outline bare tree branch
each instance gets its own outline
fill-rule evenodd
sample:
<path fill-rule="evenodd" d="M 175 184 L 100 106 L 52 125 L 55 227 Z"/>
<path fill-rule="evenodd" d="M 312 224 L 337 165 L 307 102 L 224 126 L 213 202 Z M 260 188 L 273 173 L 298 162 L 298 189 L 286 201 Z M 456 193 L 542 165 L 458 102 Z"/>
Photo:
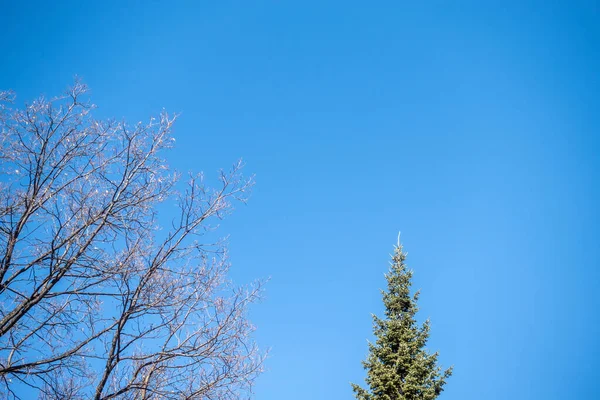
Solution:
<path fill-rule="evenodd" d="M 159 118 L 131 126 L 113 121 L 97 121 L 90 115 L 95 107 L 84 100 L 87 87 L 78 82 L 63 96 L 49 100 L 41 98 L 21 110 L 9 108 L 14 94 L 0 91 L 0 169 L 3 177 L 0 181 L 0 397 L 17 399 L 24 390 L 45 399 L 151 399 L 236 399 L 248 394 L 264 360 L 250 337 L 253 328 L 246 318 L 248 305 L 258 299 L 260 284 L 238 289 L 227 280 L 228 260 L 224 242 L 205 243 L 212 236 L 210 221 L 224 218 L 232 209 L 232 201 L 245 201 L 254 182 L 241 176 L 242 162 L 219 174 L 217 188 L 207 187 L 202 175 L 191 175 L 186 185 L 168 169 L 162 155 L 174 142 L 170 135 L 175 118 L 163 112 Z M 161 228 L 157 214 L 173 203 L 179 210 L 166 231 Z"/>

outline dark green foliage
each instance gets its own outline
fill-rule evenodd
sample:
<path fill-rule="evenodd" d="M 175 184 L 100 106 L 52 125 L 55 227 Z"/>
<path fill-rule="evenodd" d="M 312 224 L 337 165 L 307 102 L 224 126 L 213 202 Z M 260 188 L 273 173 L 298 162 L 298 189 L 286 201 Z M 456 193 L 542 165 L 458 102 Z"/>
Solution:
<path fill-rule="evenodd" d="M 369 355 L 363 365 L 367 372 L 366 383 L 370 389 L 364 389 L 356 384 L 352 384 L 356 399 L 363 400 L 431 400 L 437 398 L 451 373 L 452 368 L 443 371 L 437 362 L 438 352 L 430 354 L 425 348 L 429 336 L 430 324 L 429 319 L 422 325 L 417 324 L 415 317 L 418 310 L 417 303 L 419 292 L 411 296 L 411 280 L 413 272 L 407 269 L 405 262 L 406 255 L 400 244 L 395 248 L 390 269 L 386 276 L 388 287 L 387 291 L 382 291 L 385 308 L 385 319 L 373 315 L 376 343 L 369 343 Z"/>

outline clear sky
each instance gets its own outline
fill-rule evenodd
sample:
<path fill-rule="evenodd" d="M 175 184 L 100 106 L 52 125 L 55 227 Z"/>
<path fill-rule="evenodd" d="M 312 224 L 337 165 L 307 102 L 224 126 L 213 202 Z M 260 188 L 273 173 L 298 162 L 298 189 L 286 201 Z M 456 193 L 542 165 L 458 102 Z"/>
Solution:
<path fill-rule="evenodd" d="M 350 380 L 361 384 L 364 374 L 361 365 L 372 330 L 370 314 L 383 310 L 379 293 L 397 232 L 401 230 L 410 268 L 415 269 L 415 286 L 422 289 L 420 316 L 432 318 L 431 350 L 439 350 L 442 364 L 456 367 L 441 399 L 600 399 L 600 343 L 600 245 L 600 9 L 597 2 L 564 1 L 382 2 L 301 1 L 127 2 L 2 2 L 0 13 L 0 87 L 16 90 L 20 104 L 42 93 L 57 95 L 79 75 L 91 88 L 98 115 L 144 121 L 164 108 L 182 114 L 176 126 L 177 147 L 169 154 L 172 167 L 182 170 L 203 170 L 209 175 L 243 157 L 258 182 L 249 205 L 239 207 L 220 232 L 231 235 L 232 277 L 239 283 L 270 277 L 263 302 L 253 308 L 258 343 L 271 349 L 265 372 L 256 385 L 257 400 L 351 399 Z"/>

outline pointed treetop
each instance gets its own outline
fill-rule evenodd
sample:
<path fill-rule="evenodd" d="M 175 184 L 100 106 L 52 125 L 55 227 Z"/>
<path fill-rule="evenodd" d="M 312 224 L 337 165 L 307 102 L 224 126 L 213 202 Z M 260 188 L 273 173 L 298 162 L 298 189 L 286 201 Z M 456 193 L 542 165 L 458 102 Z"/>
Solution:
<path fill-rule="evenodd" d="M 429 353 L 426 348 L 430 327 L 429 319 L 419 326 L 415 318 L 418 308 L 417 304 L 419 291 L 411 295 L 411 280 L 414 273 L 405 265 L 406 255 L 399 240 L 398 234 L 398 243 L 395 247 L 389 271 L 385 275 L 387 282 L 387 290 L 382 291 L 385 310 L 384 319 L 373 315 L 375 343 L 369 343 L 369 357 L 362 363 L 367 372 L 366 382 L 368 389 L 352 384 L 356 399 L 363 400 L 433 400 L 439 396 L 447 379 L 452 373 L 452 368 L 443 371 L 437 362 L 438 353 Z"/>

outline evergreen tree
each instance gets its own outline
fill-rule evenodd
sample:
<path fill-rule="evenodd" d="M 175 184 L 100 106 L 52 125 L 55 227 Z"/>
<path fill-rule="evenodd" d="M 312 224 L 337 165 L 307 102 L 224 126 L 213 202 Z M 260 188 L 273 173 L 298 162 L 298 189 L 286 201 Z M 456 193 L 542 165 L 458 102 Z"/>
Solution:
<path fill-rule="evenodd" d="M 356 399 L 361 400 L 433 400 L 439 396 L 447 379 L 452 373 L 452 367 L 444 371 L 437 363 L 438 353 L 430 354 L 425 348 L 429 336 L 430 326 L 429 319 L 422 325 L 417 324 L 415 317 L 418 310 L 417 303 L 419 292 L 411 296 L 411 281 L 413 273 L 405 264 L 406 253 L 402 252 L 402 246 L 398 242 L 393 255 L 390 269 L 386 276 L 388 287 L 387 291 L 382 291 L 385 308 L 385 319 L 373 315 L 376 340 L 375 344 L 369 342 L 369 357 L 362 363 L 367 372 L 366 382 L 370 389 L 365 389 L 355 384 L 352 384 Z"/>

